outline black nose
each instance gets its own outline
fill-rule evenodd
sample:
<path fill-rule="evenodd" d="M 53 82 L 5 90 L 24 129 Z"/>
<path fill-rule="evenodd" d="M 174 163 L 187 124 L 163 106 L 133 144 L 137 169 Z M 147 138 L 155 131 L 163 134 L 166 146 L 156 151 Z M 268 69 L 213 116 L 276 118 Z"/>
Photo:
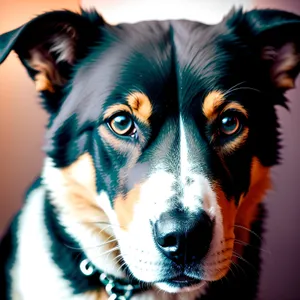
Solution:
<path fill-rule="evenodd" d="M 153 226 L 155 242 L 162 253 L 172 260 L 178 263 L 187 263 L 200 261 L 207 253 L 212 239 L 213 229 L 213 223 L 209 216 L 203 211 L 196 214 L 187 213 L 179 211 L 171 211 L 162 214 L 157 222 Z"/>

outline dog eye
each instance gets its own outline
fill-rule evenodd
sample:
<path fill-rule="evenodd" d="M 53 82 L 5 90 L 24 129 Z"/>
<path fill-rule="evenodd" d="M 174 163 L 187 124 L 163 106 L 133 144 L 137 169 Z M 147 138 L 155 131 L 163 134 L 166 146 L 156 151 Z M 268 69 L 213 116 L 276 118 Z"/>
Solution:
<path fill-rule="evenodd" d="M 220 122 L 220 132 L 226 135 L 233 135 L 233 134 L 238 132 L 241 128 L 241 123 L 237 115 L 232 112 L 228 112 L 230 113 L 226 113 L 221 117 Z"/>
<path fill-rule="evenodd" d="M 108 123 L 109 123 L 110 128 L 117 134 L 123 136 L 132 136 L 135 134 L 136 130 L 134 122 L 132 118 L 129 114 L 125 113 L 119 113 L 110 119 Z"/>

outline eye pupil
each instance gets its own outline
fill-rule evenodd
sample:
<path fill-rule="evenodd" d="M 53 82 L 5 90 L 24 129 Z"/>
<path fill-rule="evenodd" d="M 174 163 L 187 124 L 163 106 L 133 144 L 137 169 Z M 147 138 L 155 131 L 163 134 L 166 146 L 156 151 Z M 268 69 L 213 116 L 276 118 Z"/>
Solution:
<path fill-rule="evenodd" d="M 134 127 L 134 123 L 132 119 L 129 115 L 124 114 L 120 114 L 111 119 L 110 123 L 109 123 L 112 130 L 119 135 L 130 135 L 133 133 Z"/>
<path fill-rule="evenodd" d="M 115 122 L 114 120 L 116 126 L 120 127 L 119 128 L 124 130 L 125 129 L 129 126 L 130 120 L 127 116 L 118 116 L 117 118 L 116 116 Z"/>
<path fill-rule="evenodd" d="M 221 120 L 221 131 L 225 134 L 229 135 L 233 134 L 238 131 L 240 123 L 237 117 L 232 115 L 227 115 L 229 116 L 224 116 Z"/>

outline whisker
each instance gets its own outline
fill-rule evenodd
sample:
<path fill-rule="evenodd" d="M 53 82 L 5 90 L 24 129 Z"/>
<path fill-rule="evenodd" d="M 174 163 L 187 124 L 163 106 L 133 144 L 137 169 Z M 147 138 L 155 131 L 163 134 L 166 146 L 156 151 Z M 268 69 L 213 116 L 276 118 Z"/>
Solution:
<path fill-rule="evenodd" d="M 244 246 L 248 246 L 258 250 L 260 250 L 270 255 L 272 254 L 271 251 L 260 247 L 257 247 L 249 243 L 247 243 L 241 240 L 235 239 L 234 243 L 240 244 Z"/>
<path fill-rule="evenodd" d="M 106 229 L 110 227 L 115 228 L 121 228 L 123 227 L 118 224 L 112 224 L 108 222 L 102 221 L 95 221 L 93 222 L 80 222 L 83 224 L 95 224 L 102 225 L 106 225 L 108 226 L 103 228 Z M 102 227 L 101 229 L 103 229 Z"/>
<path fill-rule="evenodd" d="M 126 265 L 125 261 L 123 264 L 121 264 L 117 271 L 118 272 Z"/>
<path fill-rule="evenodd" d="M 98 234 L 100 235 L 102 232 L 107 230 L 107 229 L 112 227 L 112 224 L 108 224 L 106 227 L 102 228 L 100 232 Z"/>
<path fill-rule="evenodd" d="M 227 96 L 232 93 L 238 90 L 251 90 L 259 93 L 263 93 L 259 90 L 254 88 L 248 87 L 238 87 L 240 88 L 236 88 L 232 90 L 228 93 L 228 92 L 223 95 L 224 97 Z"/>
<path fill-rule="evenodd" d="M 114 262 L 117 266 L 120 262 L 120 260 L 121 262 L 124 257 L 124 255 L 120 253 L 121 254 L 119 254 L 111 261 Z"/>
<path fill-rule="evenodd" d="M 233 275 L 234 278 L 237 278 L 236 274 L 233 270 L 232 263 L 232 261 L 229 267 L 229 270 Z M 227 276 L 227 275 L 226 274 L 226 276 Z"/>
<path fill-rule="evenodd" d="M 253 231 L 249 229 L 248 228 L 241 225 L 239 225 L 235 224 L 234 227 L 243 229 L 251 233 L 255 236 L 261 241 L 262 241 L 262 238 L 257 234 Z"/>
<path fill-rule="evenodd" d="M 235 252 L 233 252 L 232 256 L 236 257 L 246 263 L 258 274 L 258 271 L 257 270 L 252 264 L 242 257 Z"/>
<path fill-rule="evenodd" d="M 118 241 L 119 240 L 115 238 L 115 239 L 107 241 L 106 241 L 103 243 L 99 245 L 95 246 L 85 247 L 86 248 L 80 247 L 75 247 L 65 244 L 64 245 L 68 248 L 72 249 L 73 250 L 83 251 L 88 250 L 99 248 L 114 242 Z"/>
<path fill-rule="evenodd" d="M 114 247 L 102 253 L 101 253 L 94 258 L 97 259 L 102 257 L 106 255 L 109 256 L 109 254 L 110 254 L 118 250 L 119 250 L 119 246 L 115 246 L 117 247 Z"/>
<path fill-rule="evenodd" d="M 243 81 L 241 82 L 236 84 L 230 88 L 223 94 L 224 96 L 224 97 L 232 91 L 232 90 L 240 85 L 245 83 L 247 81 Z"/>
<path fill-rule="evenodd" d="M 233 267 L 234 265 L 238 272 L 240 268 L 241 272 L 242 271 L 245 276 L 247 276 L 246 272 L 245 271 L 242 267 L 243 266 L 241 266 L 233 261 L 231 259 L 231 265 L 232 263 Z"/>

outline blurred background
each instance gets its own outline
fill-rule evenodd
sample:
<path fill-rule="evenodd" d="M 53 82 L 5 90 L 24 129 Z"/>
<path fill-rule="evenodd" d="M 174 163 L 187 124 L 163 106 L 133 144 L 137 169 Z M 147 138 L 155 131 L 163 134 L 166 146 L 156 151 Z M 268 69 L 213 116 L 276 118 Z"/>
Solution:
<path fill-rule="evenodd" d="M 282 154 L 283 159 L 282 164 L 273 169 L 274 190 L 268 193 L 266 200 L 269 216 L 266 223 L 266 230 L 263 248 L 263 268 L 259 300 L 300 300 L 300 229 L 300 201 L 299 197 L 300 191 L 299 175 L 300 163 L 300 131 L 300 87 L 288 93 L 290 101 L 290 113 L 282 109 L 278 109 L 284 140 Z M 47 117 L 45 112 L 40 108 L 33 84 L 13 52 L 0 68 L 0 203 L 0 238 L 12 216 L 20 209 L 25 190 L 39 173 L 43 162 L 43 154 L 42 150 L 44 130 Z M 210 24 L 217 23 L 230 9 L 233 5 L 242 6 L 248 9 L 256 7 L 261 8 L 279 8 L 300 14 L 300 1 L 296 0 L 168 0 L 28 0 L 0 0 L 0 34 L 15 28 L 39 14 L 46 11 L 63 8 L 79 11 L 79 5 L 86 7 L 95 7 L 103 14 L 107 21 L 112 23 L 125 22 L 132 22 L 149 19 L 183 18 L 202 21 Z"/>

